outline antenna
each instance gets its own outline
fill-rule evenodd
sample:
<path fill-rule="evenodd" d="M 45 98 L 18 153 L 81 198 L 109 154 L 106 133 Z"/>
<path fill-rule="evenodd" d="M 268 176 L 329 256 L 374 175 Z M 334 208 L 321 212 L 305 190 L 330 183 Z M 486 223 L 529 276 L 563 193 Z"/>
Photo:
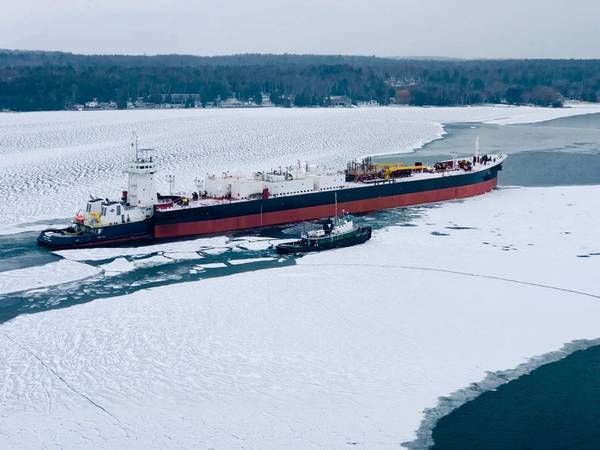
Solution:
<path fill-rule="evenodd" d="M 138 137 L 136 132 L 134 130 L 132 133 L 132 139 L 131 146 L 135 153 L 135 157 L 137 161 L 138 158 Z"/>
<path fill-rule="evenodd" d="M 194 180 L 194 184 L 195 184 L 197 188 L 197 192 L 199 193 L 202 191 L 201 187 L 202 189 L 203 182 L 200 178 L 196 177 Z"/>
<path fill-rule="evenodd" d="M 169 195 L 173 195 L 173 189 L 175 181 L 175 176 L 171 174 L 166 176 L 166 179 L 169 184 Z"/>
<path fill-rule="evenodd" d="M 452 159 L 453 165 L 452 163 L 452 168 L 455 169 L 457 164 L 457 160 L 458 154 L 457 152 L 451 152 Z"/>

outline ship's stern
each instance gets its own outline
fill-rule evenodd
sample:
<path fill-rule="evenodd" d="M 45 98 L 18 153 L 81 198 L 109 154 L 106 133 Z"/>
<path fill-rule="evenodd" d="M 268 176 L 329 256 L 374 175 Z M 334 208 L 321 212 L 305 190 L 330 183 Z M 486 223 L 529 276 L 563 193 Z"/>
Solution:
<path fill-rule="evenodd" d="M 69 226 L 69 227 L 57 229 L 47 229 L 42 231 L 37 238 L 37 244 L 55 250 L 74 248 L 84 246 L 92 242 L 93 238 L 92 233 L 74 226 Z"/>

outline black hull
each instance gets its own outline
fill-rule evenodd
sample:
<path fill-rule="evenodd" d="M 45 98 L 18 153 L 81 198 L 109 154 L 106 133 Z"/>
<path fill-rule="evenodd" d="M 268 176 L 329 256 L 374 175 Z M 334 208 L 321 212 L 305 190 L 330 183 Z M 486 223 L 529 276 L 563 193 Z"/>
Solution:
<path fill-rule="evenodd" d="M 128 223 L 108 226 L 96 229 L 87 228 L 80 233 L 73 233 L 68 230 L 72 227 L 60 229 L 48 229 L 41 232 L 37 239 L 38 244 L 53 250 L 59 250 L 79 248 L 111 246 L 149 242 L 154 240 L 152 219 L 148 219 L 140 222 Z"/>
<path fill-rule="evenodd" d="M 275 247 L 278 254 L 298 254 L 312 252 L 316 252 L 340 248 L 348 247 L 361 244 L 367 241 L 371 238 L 372 228 L 368 226 L 362 226 L 347 235 L 335 236 L 336 237 L 328 236 L 316 239 L 303 239 L 295 242 L 280 244 Z"/>
<path fill-rule="evenodd" d="M 456 175 L 442 176 L 419 180 L 406 180 L 326 191 L 279 197 L 238 202 L 224 202 L 216 205 L 168 210 L 156 210 L 154 217 L 154 231 L 156 239 L 169 239 L 186 236 L 223 233 L 228 231 L 264 227 L 334 216 L 336 202 L 339 210 L 343 209 L 352 214 L 360 214 L 378 210 L 463 198 L 481 194 L 492 190 L 496 183 L 501 164 L 497 164 L 483 170 Z"/>

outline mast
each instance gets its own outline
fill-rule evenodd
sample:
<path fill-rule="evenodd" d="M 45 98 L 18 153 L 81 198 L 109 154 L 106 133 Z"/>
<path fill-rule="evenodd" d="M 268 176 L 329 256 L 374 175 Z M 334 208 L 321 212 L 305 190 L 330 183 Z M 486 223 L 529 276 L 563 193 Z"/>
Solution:
<path fill-rule="evenodd" d="M 135 160 L 137 161 L 139 157 L 138 146 L 138 137 L 136 132 L 134 130 L 132 133 L 132 137 L 131 146 L 134 152 L 135 156 Z"/>
<path fill-rule="evenodd" d="M 155 163 L 152 156 L 152 149 L 140 149 L 138 146 L 138 136 L 134 131 L 132 134 L 131 148 L 135 152 L 135 156 L 129 163 L 127 171 L 128 177 L 127 201 L 131 206 L 144 207 L 150 207 L 156 202 L 156 191 L 154 185 L 154 175 L 156 172 Z"/>
<path fill-rule="evenodd" d="M 170 174 L 166 176 L 166 179 L 169 185 L 169 195 L 173 195 L 174 186 L 175 180 L 175 176 L 171 174 Z"/>

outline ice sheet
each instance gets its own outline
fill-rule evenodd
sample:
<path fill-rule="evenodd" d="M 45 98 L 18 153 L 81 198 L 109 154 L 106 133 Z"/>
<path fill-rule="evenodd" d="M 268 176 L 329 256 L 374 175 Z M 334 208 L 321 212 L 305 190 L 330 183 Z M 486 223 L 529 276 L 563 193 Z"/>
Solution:
<path fill-rule="evenodd" d="M 367 244 L 303 257 L 295 265 L 139 291 L 124 297 L 104 299 L 73 307 L 20 317 L 0 327 L 0 379 L 4 380 L 0 396 L 0 414 L 3 418 L 0 446 L 14 448 L 25 442 L 35 447 L 163 448 L 167 447 L 258 448 L 391 448 L 413 438 L 425 409 L 435 406 L 439 398 L 484 378 L 488 372 L 515 367 L 532 357 L 552 351 L 573 340 L 597 338 L 600 310 L 598 276 L 600 261 L 597 234 L 600 218 L 592 206 L 600 201 L 600 188 L 592 187 L 504 189 L 476 198 L 423 209 L 415 227 L 392 227 L 378 231 Z"/>
<path fill-rule="evenodd" d="M 73 216 L 90 195 L 118 197 L 126 182 L 123 170 L 130 157 L 128 143 L 132 131 L 137 130 L 142 146 L 156 148 L 156 156 L 160 162 L 159 191 L 167 192 L 166 174 L 176 175 L 176 189 L 194 190 L 193 178 L 204 176 L 209 171 L 262 170 L 292 163 L 299 159 L 343 167 L 347 160 L 370 154 L 398 153 L 411 151 L 443 135 L 442 123 L 490 121 L 495 123 L 534 122 L 570 115 L 600 112 L 600 105 L 577 104 L 567 108 L 556 109 L 546 108 L 495 106 L 443 108 L 396 107 L 382 108 L 328 109 L 274 108 L 235 110 L 186 110 L 63 112 L 0 114 L 0 169 L 0 226 Z"/>
<path fill-rule="evenodd" d="M 235 266 L 236 265 L 241 265 L 254 263 L 261 262 L 272 261 L 277 259 L 278 258 L 270 257 L 258 257 L 260 258 L 255 258 L 237 259 L 229 260 L 228 263 Z"/>
<path fill-rule="evenodd" d="M 196 252 L 167 252 L 163 254 L 166 258 L 168 258 L 176 260 L 189 260 L 200 259 L 205 258 L 201 255 L 200 255 Z"/>
<path fill-rule="evenodd" d="M 126 272 L 128 272 L 135 269 L 135 266 L 133 262 L 127 260 L 126 258 L 120 257 L 107 264 L 99 265 L 100 269 L 104 270 L 105 274 L 109 276 L 117 275 Z"/>
<path fill-rule="evenodd" d="M 222 268 L 227 267 L 227 265 L 223 263 L 207 263 L 203 264 L 200 264 L 195 266 L 196 268 L 201 269 L 207 269 Z"/>
<path fill-rule="evenodd" d="M 39 266 L 34 266 L 15 270 L 0 272 L 0 295 L 31 289 L 56 285 L 83 279 L 99 274 L 101 270 L 86 264 L 65 260 L 58 261 Z"/>
<path fill-rule="evenodd" d="M 214 236 L 216 237 L 203 238 L 188 240 L 133 247 L 120 247 L 80 249 L 56 251 L 55 254 L 74 261 L 93 261 L 102 260 L 124 256 L 132 256 L 145 255 L 159 252 L 172 253 L 177 253 L 181 252 L 183 255 L 201 250 L 205 250 L 226 245 L 228 241 L 227 236 Z"/>

